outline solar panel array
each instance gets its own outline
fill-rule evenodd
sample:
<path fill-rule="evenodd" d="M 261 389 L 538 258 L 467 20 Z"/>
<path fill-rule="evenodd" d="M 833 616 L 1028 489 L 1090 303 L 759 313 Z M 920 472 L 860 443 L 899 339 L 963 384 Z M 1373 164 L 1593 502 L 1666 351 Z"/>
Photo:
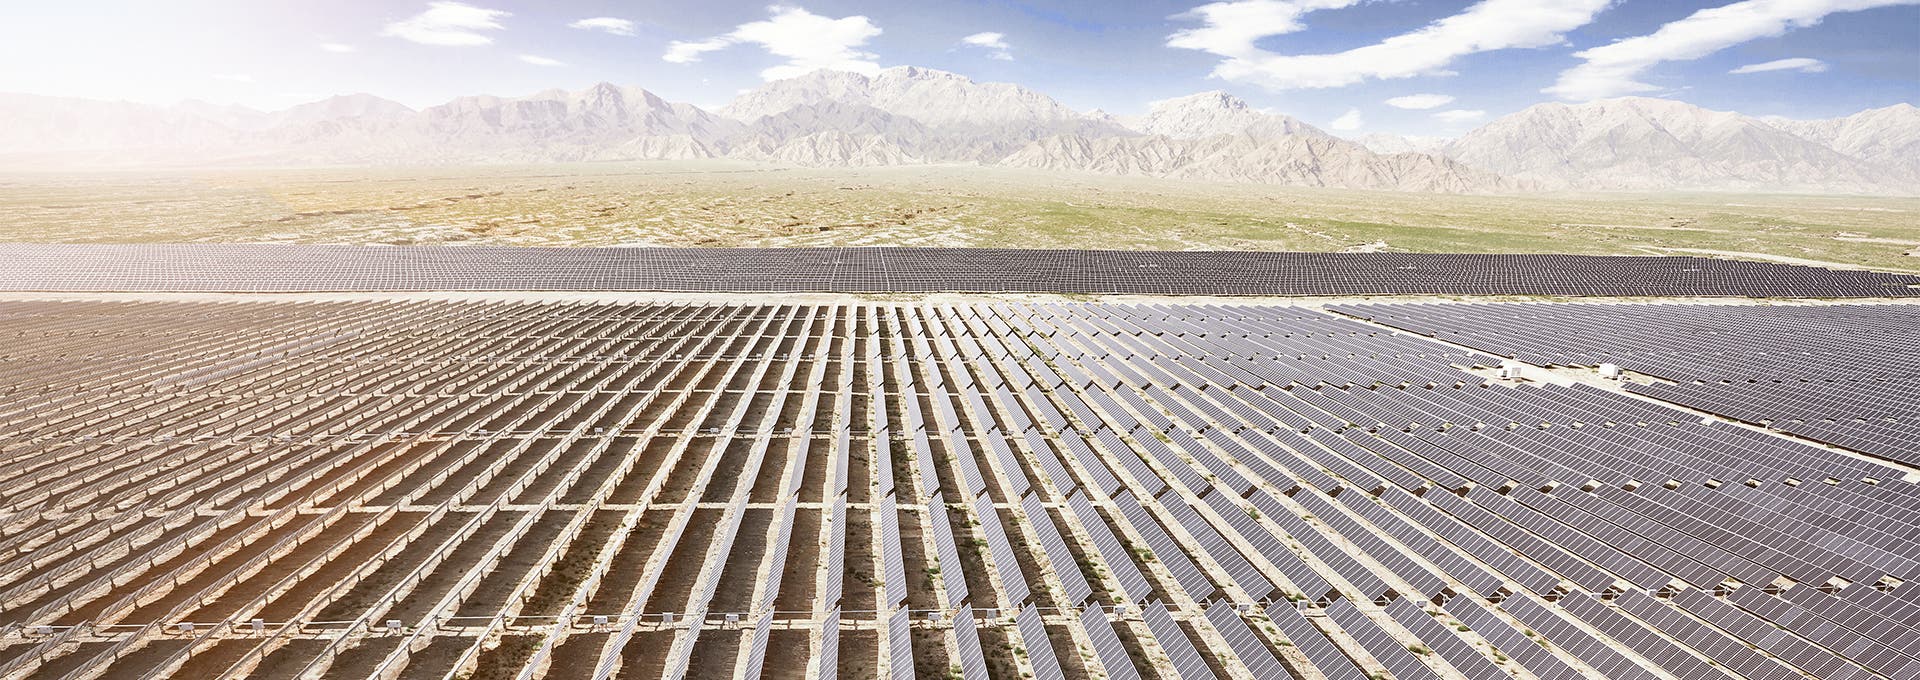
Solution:
<path fill-rule="evenodd" d="M 1438 622 L 1435 616 L 1406 599 L 1397 599 L 1384 610 L 1390 617 L 1419 640 L 1421 645 L 1440 657 L 1454 670 L 1470 680 L 1504 680 L 1511 676 L 1479 652 L 1457 632 Z"/>
<path fill-rule="evenodd" d="M 1920 308 L 1904 305 L 1732 306 L 1706 305 L 1367 305 L 1341 306 L 1334 309 L 1541 366 L 1596 366 L 1605 362 L 1658 380 L 1631 384 L 1629 391 L 1841 447 L 1910 464 L 1920 464 Z"/>
<path fill-rule="evenodd" d="M 1202 295 L 1346 295 L 1381 294 L 1633 296 L 1866 297 L 1913 296 L 1920 277 L 1785 264 L 1685 257 L 1386 253 L 1306 253 L 1234 251 L 1097 251 L 937 248 L 527 248 L 484 246 L 418 246 L 404 247 L 253 244 L 0 244 L 0 290 L 264 292 L 410 290 L 627 290 L 773 292 L 1028 292 Z"/>
<path fill-rule="evenodd" d="M 0 667 L 0 676 L 351 677 L 789 675 L 860 678 L 958 670 L 963 677 L 1216 677 L 1215 668 L 1261 677 L 1495 677 L 1913 677 L 1920 672 L 1920 504 L 1909 465 L 1822 446 L 1586 382 L 1506 382 L 1482 376 L 1513 348 L 1575 356 L 1606 323 L 1548 338 L 1558 311 L 1509 306 L 1486 316 L 1529 320 L 1445 343 L 1305 307 L 1207 304 L 747 304 L 514 301 L 209 302 L 0 300 Z M 1807 366 L 1849 367 L 1808 348 L 1842 352 L 1840 324 L 1879 318 L 1884 327 L 1855 348 L 1897 358 L 1903 311 L 1820 304 L 1830 312 L 1647 307 L 1730 346 L 1769 333 Z M 1690 339 L 1632 352 L 1669 379 L 1745 365 Z M 1446 314 L 1411 307 L 1381 320 L 1445 329 Z M 1640 306 L 1612 306 L 1628 339 Z"/>

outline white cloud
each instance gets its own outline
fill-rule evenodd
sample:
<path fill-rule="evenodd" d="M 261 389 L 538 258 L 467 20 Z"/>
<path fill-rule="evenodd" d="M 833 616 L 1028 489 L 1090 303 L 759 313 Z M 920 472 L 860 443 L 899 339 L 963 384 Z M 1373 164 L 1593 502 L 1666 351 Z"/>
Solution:
<path fill-rule="evenodd" d="M 437 46 L 480 46 L 492 44 L 493 38 L 480 32 L 503 29 L 498 20 L 512 15 L 508 12 L 477 7 L 460 2 L 442 1 L 430 3 L 427 10 L 408 19 L 388 24 L 381 32 L 382 36 L 395 37 L 421 44 Z"/>
<path fill-rule="evenodd" d="M 871 75 L 879 72 L 876 54 L 857 49 L 883 31 L 866 17 L 858 15 L 835 19 L 813 14 L 800 7 L 776 5 L 769 7 L 769 19 L 738 25 L 733 32 L 699 41 L 673 41 L 663 56 L 663 60 L 674 63 L 698 62 L 701 54 L 742 43 L 757 44 L 773 55 L 785 58 L 785 63 L 762 70 L 760 74 L 766 81 L 794 77 L 822 69 L 849 71 Z"/>
<path fill-rule="evenodd" d="M 1730 74 L 1746 74 L 1766 72 L 1788 70 L 1810 73 L 1818 73 L 1828 71 L 1828 64 L 1818 59 L 1799 57 L 1801 58 L 1787 58 L 1759 63 L 1743 65 L 1729 71 Z"/>
<path fill-rule="evenodd" d="M 332 53 L 349 53 L 356 52 L 357 48 L 353 45 L 341 43 L 326 42 L 319 45 L 320 50 Z"/>
<path fill-rule="evenodd" d="M 566 64 L 559 60 L 541 56 L 528 54 L 521 54 L 518 58 L 522 61 L 529 64 L 540 66 L 562 66 Z"/>
<path fill-rule="evenodd" d="M 1359 108 L 1351 108 L 1345 113 L 1332 121 L 1329 126 L 1332 130 L 1341 131 L 1351 131 L 1360 129 L 1365 123 Z"/>
<path fill-rule="evenodd" d="M 1396 97 L 1385 100 L 1386 104 L 1397 108 L 1415 110 L 1423 110 L 1437 108 L 1453 102 L 1456 98 L 1450 95 L 1430 94 L 1418 94 Z"/>
<path fill-rule="evenodd" d="M 231 74 L 213 74 L 211 77 L 217 80 L 239 83 L 252 83 L 256 81 L 250 74 L 233 73 Z"/>
<path fill-rule="evenodd" d="M 635 36 L 635 25 L 633 21 L 625 19 L 609 17 L 594 17 L 578 20 L 571 23 L 567 26 L 575 29 L 603 31 L 610 34 L 624 36 Z"/>
<path fill-rule="evenodd" d="M 988 55 L 991 59 L 1011 61 L 1013 58 L 1010 45 L 1004 40 L 1004 34 L 997 32 L 981 32 L 963 37 L 961 42 L 966 45 L 984 48 L 990 50 Z"/>
<path fill-rule="evenodd" d="M 1270 54 L 1254 46 L 1260 38 L 1300 31 L 1306 28 L 1299 20 L 1302 15 L 1315 10 L 1338 9 L 1357 4 L 1361 0 L 1239 0 L 1213 3 L 1197 7 L 1173 18 L 1202 21 L 1206 26 L 1179 31 L 1168 37 L 1167 46 L 1204 51 L 1233 59 L 1258 57 Z"/>
<path fill-rule="evenodd" d="M 1455 124 L 1471 122 L 1484 118 L 1487 113 L 1483 110 L 1474 110 L 1455 109 L 1437 112 L 1432 116 L 1442 121 Z"/>
<path fill-rule="evenodd" d="M 1253 83 L 1273 89 L 1342 87 L 1371 79 L 1390 79 L 1429 75 L 1453 75 L 1445 69 L 1456 59 L 1470 54 L 1502 49 L 1543 47 L 1563 43 L 1563 33 L 1588 23 L 1612 0 L 1484 0 L 1458 14 L 1441 19 L 1420 29 L 1394 36 L 1375 44 L 1331 54 L 1280 55 L 1256 46 L 1258 39 L 1303 30 L 1298 18 L 1311 10 L 1341 8 L 1355 4 L 1358 0 L 1246 0 L 1208 4 L 1178 17 L 1204 20 L 1206 27 L 1176 32 L 1166 42 L 1171 47 L 1201 50 L 1226 58 L 1212 70 L 1212 77 Z"/>
<path fill-rule="evenodd" d="M 689 63 L 699 61 L 701 53 L 719 50 L 731 45 L 732 41 L 723 36 L 699 41 L 672 41 L 669 45 L 668 51 L 663 55 L 663 60 L 672 63 Z"/>
<path fill-rule="evenodd" d="M 1666 24 L 1650 34 L 1628 38 L 1575 53 L 1585 62 L 1561 73 L 1556 84 L 1542 91 L 1565 99 L 1580 101 L 1662 90 L 1657 86 L 1635 80 L 1644 71 L 1663 62 L 1693 60 L 1750 40 L 1781 35 L 1792 29 L 1816 25 L 1828 14 L 1895 5 L 1920 4 L 1920 0 L 1745 0 L 1722 6 L 1700 10 L 1684 18 Z"/>

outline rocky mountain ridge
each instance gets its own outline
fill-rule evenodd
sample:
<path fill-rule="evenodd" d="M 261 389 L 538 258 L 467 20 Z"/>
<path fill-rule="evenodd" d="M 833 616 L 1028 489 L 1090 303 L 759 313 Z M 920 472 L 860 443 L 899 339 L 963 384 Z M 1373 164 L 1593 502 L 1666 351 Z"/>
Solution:
<path fill-rule="evenodd" d="M 713 111 L 665 100 L 642 88 L 601 83 L 579 91 L 551 90 L 522 97 L 469 96 L 419 110 L 367 94 L 339 96 L 270 113 L 197 102 L 161 107 L 121 102 L 0 94 L 0 164 L 31 167 L 75 166 L 520 163 L 725 158 L 820 167 L 959 163 L 1215 181 L 1434 192 L 1504 192 L 1534 189 L 1806 191 L 1920 193 L 1920 109 L 1904 104 L 1823 121 L 1761 119 L 1662 99 L 1626 98 L 1579 104 L 1541 104 L 1501 118 L 1453 140 L 1370 135 L 1350 142 L 1286 115 L 1260 110 L 1221 90 L 1153 102 L 1140 117 L 1078 112 L 1038 92 L 1006 83 L 979 83 L 954 73 L 898 66 L 871 76 L 827 70 L 766 84 Z"/>

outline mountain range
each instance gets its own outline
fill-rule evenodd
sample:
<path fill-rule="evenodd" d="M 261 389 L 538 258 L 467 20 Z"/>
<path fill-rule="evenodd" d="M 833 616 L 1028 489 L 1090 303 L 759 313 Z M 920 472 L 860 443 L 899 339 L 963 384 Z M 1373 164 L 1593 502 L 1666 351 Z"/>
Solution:
<path fill-rule="evenodd" d="M 955 73 L 897 66 L 871 76 L 826 70 L 766 84 L 713 111 L 665 100 L 643 89 L 602 83 L 579 91 L 550 90 L 523 97 L 470 96 L 420 110 L 367 94 L 341 96 L 273 112 L 195 102 L 166 106 L 0 93 L 0 167 L 137 167 L 167 165 L 364 165 L 559 162 L 726 158 L 819 167 L 971 164 L 1185 179 L 1387 190 L 1478 193 L 1535 190 L 1689 190 L 1920 193 L 1920 110 L 1906 103 L 1829 120 L 1788 120 L 1714 111 L 1673 100 L 1631 97 L 1577 104 L 1543 103 L 1495 120 L 1456 139 L 1373 135 L 1347 140 L 1288 116 L 1258 109 L 1221 90 L 1154 102 L 1142 116 L 1076 111 L 1045 95 L 1013 84 L 976 82 Z"/>

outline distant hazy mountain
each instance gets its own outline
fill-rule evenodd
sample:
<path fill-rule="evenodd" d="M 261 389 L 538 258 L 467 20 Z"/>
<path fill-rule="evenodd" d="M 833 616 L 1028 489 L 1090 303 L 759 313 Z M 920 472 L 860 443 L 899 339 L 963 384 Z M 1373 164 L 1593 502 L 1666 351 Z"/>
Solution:
<path fill-rule="evenodd" d="M 1773 118 L 1761 119 L 1766 123 L 1797 136 L 1819 143 L 1847 155 L 1887 167 L 1902 170 L 1912 179 L 1920 179 L 1920 108 L 1903 103 L 1883 108 L 1872 109 L 1841 118 L 1805 121 Z"/>
<path fill-rule="evenodd" d="M 1436 155 L 1407 153 L 1384 155 L 1372 153 L 1356 143 L 1321 135 L 1292 135 L 1273 137 L 1222 135 L 1193 139 L 1177 139 L 1163 136 L 1091 138 L 1067 134 L 1035 142 L 1003 161 L 1008 166 L 1056 170 L 1073 170 L 1182 179 L 1431 192 L 1491 192 L 1524 188 L 1520 184 Z"/>
<path fill-rule="evenodd" d="M 1406 136 L 1383 133 L 1366 134 L 1353 140 L 1376 153 L 1420 153 L 1441 154 L 1453 139 L 1434 136 Z"/>
<path fill-rule="evenodd" d="M 1142 133 L 1180 139 L 1188 139 L 1222 135 L 1243 135 L 1266 138 L 1294 135 L 1326 136 L 1324 132 L 1292 117 L 1258 111 L 1244 101 L 1225 92 L 1216 90 L 1151 103 L 1147 114 L 1141 117 L 1118 119 L 1126 126 Z"/>
<path fill-rule="evenodd" d="M 357 94 L 336 96 L 314 102 L 298 105 L 275 114 L 257 114 L 270 125 L 302 125 L 356 119 L 385 120 L 389 121 L 403 119 L 415 111 L 403 104 L 368 94 Z M 230 107 L 244 111 L 251 111 L 240 107 Z"/>
<path fill-rule="evenodd" d="M 0 156 L 36 156 L 59 153 L 85 164 L 141 162 L 149 153 L 168 149 L 229 150 L 242 125 L 241 118 L 252 111 L 191 102 L 168 108 L 131 103 L 17 94 L 0 94 Z"/>
<path fill-rule="evenodd" d="M 771 82 L 742 95 L 718 111 L 721 115 L 745 122 L 781 113 L 797 107 L 831 102 L 865 106 L 912 119 L 928 126 L 962 126 L 973 127 L 1075 125 L 1089 118 L 1044 95 L 1016 85 L 1001 83 L 978 83 L 954 73 L 914 67 L 892 67 L 873 76 L 837 71 L 818 71 L 799 77 Z"/>
<path fill-rule="evenodd" d="M 771 82 L 739 96 L 718 113 L 749 125 L 752 135 L 730 145 L 729 157 L 783 161 L 807 165 L 927 163 L 994 163 L 1033 141 L 1055 134 L 1130 135 L 1105 115 L 1079 113 L 1046 96 L 1018 86 L 1001 83 L 979 83 L 953 73 L 913 67 L 886 68 L 874 76 L 822 70 L 804 76 Z M 787 129 L 770 137 L 805 137 L 830 132 L 834 135 L 769 153 L 768 128 Z M 850 144 L 866 150 L 851 161 L 840 160 Z"/>
<path fill-rule="evenodd" d="M 552 90 L 522 97 L 470 96 L 420 110 L 367 94 L 339 96 L 272 113 L 195 101 L 163 106 L 0 93 L 0 166 L 29 167 L 249 164 L 421 164 L 727 158 L 824 167 L 960 163 L 1189 179 L 1410 191 L 1493 192 L 1534 188 L 1766 190 L 1920 193 L 1920 109 L 1904 104 L 1823 121 L 1766 120 L 1659 99 L 1626 98 L 1575 105 L 1545 103 L 1499 119 L 1454 140 L 1376 135 L 1344 141 L 1290 116 L 1259 110 L 1225 92 L 1213 91 L 1154 102 L 1143 116 L 1116 117 L 1100 111 L 1079 112 L 1035 91 L 1005 83 L 978 83 L 954 73 L 900 66 L 871 75 L 827 71 L 766 83 L 714 112 L 665 100 L 643 89 L 602 83 L 579 91 Z"/>
<path fill-rule="evenodd" d="M 1497 175 L 1473 169 L 1439 156 L 1410 153 L 1379 155 L 1356 143 L 1339 139 L 1294 118 L 1255 110 L 1244 101 L 1223 92 L 1213 91 L 1153 103 L 1144 117 L 1117 119 L 1143 136 L 1056 135 L 1031 143 L 1001 162 L 1008 166 L 1200 180 L 1410 191 L 1488 192 L 1519 188 Z"/>
<path fill-rule="evenodd" d="M 439 160 L 480 161 L 578 161 L 641 158 L 689 159 L 713 157 L 720 142 L 736 134 L 742 126 L 687 104 L 670 103 L 643 89 L 602 83 L 578 92 L 552 90 L 521 98 L 465 97 L 423 110 L 400 134 L 413 137 L 430 158 Z"/>
<path fill-rule="evenodd" d="M 1488 123 L 1449 144 L 1444 153 L 1464 163 L 1556 188 L 1654 190 L 1671 189 L 1836 191 L 1863 192 L 1916 189 L 1909 179 L 1895 176 L 1865 159 L 1745 115 L 1709 110 L 1674 100 L 1631 97 L 1577 104 L 1543 103 Z"/>

